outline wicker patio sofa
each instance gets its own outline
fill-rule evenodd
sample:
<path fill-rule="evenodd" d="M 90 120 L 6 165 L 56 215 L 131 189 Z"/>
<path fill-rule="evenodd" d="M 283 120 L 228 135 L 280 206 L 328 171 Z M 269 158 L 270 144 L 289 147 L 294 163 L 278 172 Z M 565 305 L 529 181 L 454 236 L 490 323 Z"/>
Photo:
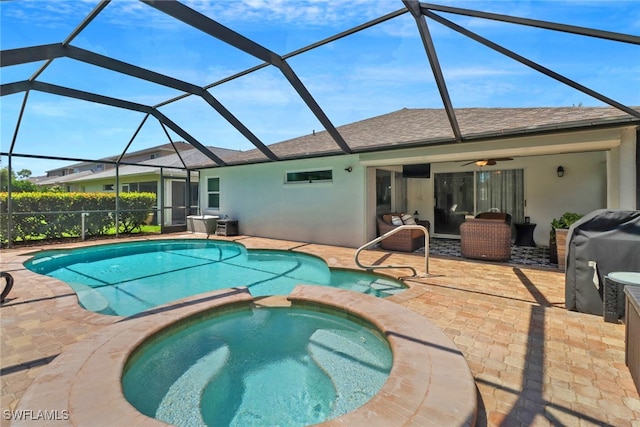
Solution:
<path fill-rule="evenodd" d="M 498 261 L 506 261 L 511 259 L 511 227 L 509 223 L 511 219 L 510 215 L 506 214 L 501 214 L 497 219 L 488 219 L 482 216 L 470 219 L 460 225 L 461 247 L 461 253 L 464 258 Z"/>
<path fill-rule="evenodd" d="M 380 245 L 383 249 L 387 250 L 407 252 L 412 252 L 424 246 L 425 242 L 425 235 L 421 230 L 415 229 L 401 231 L 381 241 Z M 396 216 L 400 218 L 407 215 L 400 213 L 390 213 L 377 216 L 378 235 L 380 236 L 400 226 L 392 223 L 392 217 Z M 421 225 L 430 230 L 430 225 L 429 221 L 416 221 L 416 225 Z"/>

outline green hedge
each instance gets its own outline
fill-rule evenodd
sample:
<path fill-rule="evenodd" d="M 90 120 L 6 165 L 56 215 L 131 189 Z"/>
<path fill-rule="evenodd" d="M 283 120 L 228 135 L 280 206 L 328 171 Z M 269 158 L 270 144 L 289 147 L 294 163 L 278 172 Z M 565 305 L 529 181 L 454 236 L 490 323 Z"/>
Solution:
<path fill-rule="evenodd" d="M 97 235 L 104 234 L 115 227 L 116 194 L 112 193 L 57 193 L 23 192 L 21 193 L 12 193 L 12 240 L 53 239 L 81 235 L 81 211 L 90 213 L 84 218 L 87 235 Z M 121 193 L 119 197 L 119 208 L 120 212 L 118 228 L 119 233 L 131 233 L 139 230 L 155 206 L 157 196 L 153 193 Z M 7 193 L 0 193 L 0 241 L 7 242 L 9 237 L 8 228 Z"/>

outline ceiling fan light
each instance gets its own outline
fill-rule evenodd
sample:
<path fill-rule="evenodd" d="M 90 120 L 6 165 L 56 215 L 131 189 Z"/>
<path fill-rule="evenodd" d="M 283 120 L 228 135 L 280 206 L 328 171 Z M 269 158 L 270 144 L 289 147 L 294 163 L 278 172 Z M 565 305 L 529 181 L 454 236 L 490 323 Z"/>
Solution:
<path fill-rule="evenodd" d="M 479 160 L 475 161 L 475 164 L 480 167 L 485 166 L 489 163 L 489 161 L 485 159 L 481 160 Z"/>

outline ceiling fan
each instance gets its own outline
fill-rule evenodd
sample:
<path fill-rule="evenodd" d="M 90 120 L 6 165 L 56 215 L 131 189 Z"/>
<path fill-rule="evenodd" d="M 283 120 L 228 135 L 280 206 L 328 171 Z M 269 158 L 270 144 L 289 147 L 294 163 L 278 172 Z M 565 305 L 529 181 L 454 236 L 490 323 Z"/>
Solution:
<path fill-rule="evenodd" d="M 475 163 L 477 166 L 481 167 L 489 165 L 491 166 L 496 165 L 498 161 L 507 161 L 512 160 L 514 159 L 509 157 L 506 157 L 502 158 L 498 158 L 480 159 L 472 161 L 465 163 L 460 166 L 464 166 Z"/>

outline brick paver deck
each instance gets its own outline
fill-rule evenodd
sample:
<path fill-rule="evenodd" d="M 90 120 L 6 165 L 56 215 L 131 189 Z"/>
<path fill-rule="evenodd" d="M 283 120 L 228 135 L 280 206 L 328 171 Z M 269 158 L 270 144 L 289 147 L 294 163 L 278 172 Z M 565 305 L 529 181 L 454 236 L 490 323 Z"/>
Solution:
<path fill-rule="evenodd" d="M 429 277 L 408 281 L 412 289 L 390 299 L 420 314 L 444 331 L 463 353 L 476 381 L 479 403 L 478 426 L 543 426 L 552 425 L 581 426 L 640 426 L 640 398 L 624 361 L 624 325 L 605 323 L 601 317 L 564 310 L 564 275 L 557 270 L 535 269 L 514 265 L 435 258 L 429 260 Z M 1 250 L 2 271 L 9 271 L 17 279 L 14 288 L 0 310 L 1 330 L 1 395 L 2 425 L 6 423 L 7 411 L 15 408 L 25 391 L 46 365 L 74 344 L 114 322 L 113 318 L 78 310 L 75 295 L 67 286 L 56 280 L 26 271 L 22 265 L 31 253 L 41 248 Z M 291 249 L 321 256 L 332 266 L 354 268 L 353 249 L 241 236 L 231 238 L 251 248 Z M 365 251 L 361 257 L 364 262 L 381 261 L 385 264 L 411 264 L 421 271 L 425 258 L 412 254 Z M 405 275 L 405 269 L 386 274 Z M 177 235 L 177 237 L 202 237 L 202 235 Z"/>

